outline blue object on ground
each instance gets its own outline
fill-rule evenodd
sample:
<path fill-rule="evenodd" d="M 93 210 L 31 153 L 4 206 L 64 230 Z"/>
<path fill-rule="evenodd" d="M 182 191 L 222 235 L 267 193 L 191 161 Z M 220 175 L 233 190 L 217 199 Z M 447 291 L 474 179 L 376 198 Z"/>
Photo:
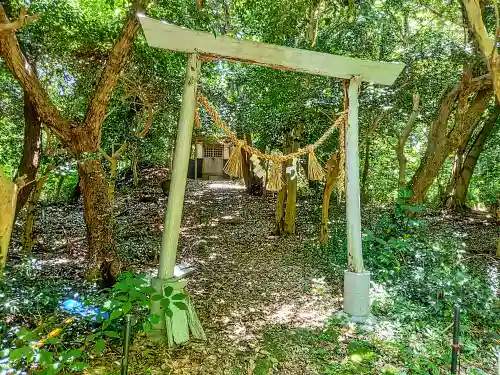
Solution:
<path fill-rule="evenodd" d="M 94 320 L 101 313 L 101 317 L 105 319 L 109 317 L 109 314 L 106 312 L 102 313 L 100 311 L 97 307 L 89 306 L 85 306 L 83 302 L 73 299 L 68 299 L 61 303 L 60 308 L 65 311 L 70 312 L 83 317 L 93 317 Z"/>

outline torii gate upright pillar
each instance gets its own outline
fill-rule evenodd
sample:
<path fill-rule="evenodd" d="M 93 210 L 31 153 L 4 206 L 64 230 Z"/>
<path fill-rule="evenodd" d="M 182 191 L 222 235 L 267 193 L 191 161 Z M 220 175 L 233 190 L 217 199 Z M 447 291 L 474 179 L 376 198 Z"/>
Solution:
<path fill-rule="evenodd" d="M 170 298 L 174 294 L 183 293 L 187 280 L 183 278 L 178 279 L 174 278 L 174 274 L 185 193 L 195 111 L 197 104 L 197 84 L 200 72 L 201 62 L 197 54 L 192 52 L 188 58 L 185 82 L 184 86 L 175 147 L 173 167 L 167 208 L 165 219 L 159 265 L 158 276 L 151 281 L 159 295 L 166 299 Z M 180 344 L 188 341 L 190 332 L 196 339 L 205 339 L 205 335 L 190 300 L 186 297 L 184 307 L 181 311 L 173 301 L 166 310 L 159 300 L 152 300 L 152 314 L 160 317 L 160 321 L 154 325 L 150 336 L 155 339 L 162 339 L 166 338 L 169 345 Z M 164 292 L 169 289 L 169 293 Z"/>
<path fill-rule="evenodd" d="M 359 105 L 358 94 L 360 88 L 361 80 L 361 76 L 357 76 L 350 79 L 348 94 L 349 99 L 348 120 L 348 124 L 346 132 L 345 144 L 346 156 L 346 205 L 347 227 L 348 267 L 344 274 L 344 312 L 350 315 L 354 318 L 358 317 L 362 318 L 367 317 L 370 313 L 369 289 L 370 285 L 370 273 L 364 271 L 362 251 L 361 230 L 361 219 L 359 173 L 359 162 L 358 139 L 359 130 L 358 121 L 358 109 Z"/>

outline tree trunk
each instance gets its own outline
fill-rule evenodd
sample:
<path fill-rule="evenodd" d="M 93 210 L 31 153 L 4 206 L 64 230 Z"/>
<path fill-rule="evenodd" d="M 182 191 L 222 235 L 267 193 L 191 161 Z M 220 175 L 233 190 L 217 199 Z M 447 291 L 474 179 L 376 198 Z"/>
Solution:
<path fill-rule="evenodd" d="M 364 161 L 362 174 L 361 185 L 361 200 L 365 203 L 368 199 L 367 194 L 367 182 L 369 171 L 369 162 L 370 154 L 371 140 L 367 139 L 365 144 L 364 157 Z"/>
<path fill-rule="evenodd" d="M 287 184 L 287 196 L 286 203 L 285 224 L 285 228 L 284 233 L 291 235 L 296 235 L 296 208 L 297 186 L 298 176 L 296 172 L 293 180 L 290 174 L 285 173 L 286 177 Z M 296 141 L 297 137 L 294 133 L 294 140 L 291 141 L 291 152 L 295 152 L 298 150 L 299 146 L 298 142 Z M 290 161 L 285 165 L 291 166 L 294 161 Z M 299 166 L 295 165 L 296 169 Z M 286 171 L 286 168 L 282 170 Z"/>
<path fill-rule="evenodd" d="M 4 175 L 2 167 L 0 165 L 0 245 L 0 280 L 3 280 L 3 271 L 6 263 L 8 250 L 15 216 L 15 208 L 17 200 L 17 196 L 21 183 L 18 185 L 17 181 L 13 182 Z"/>
<path fill-rule="evenodd" d="M 498 117 L 500 114 L 500 105 L 497 104 L 492 112 L 475 138 L 469 150 L 466 153 L 466 147 L 469 142 L 465 142 L 457 151 L 455 158 L 453 173 L 447 192 L 446 207 L 456 211 L 463 211 L 466 207 L 466 202 L 468 190 L 472 175 L 480 155 L 487 139 L 496 125 Z"/>
<path fill-rule="evenodd" d="M 285 229 L 285 203 L 287 199 L 287 191 L 286 180 L 281 189 L 278 193 L 276 204 L 275 213 L 275 221 L 276 227 L 275 234 L 280 235 L 284 233 Z"/>
<path fill-rule="evenodd" d="M 48 173 L 39 178 L 34 184 L 34 188 L 30 197 L 28 201 L 26 213 L 26 218 L 23 230 L 23 234 L 21 239 L 23 256 L 27 257 L 31 255 L 33 246 L 36 242 L 33 238 L 33 229 L 35 221 L 35 216 L 36 208 L 45 184 L 49 177 Z"/>
<path fill-rule="evenodd" d="M 247 193 L 254 195 L 262 195 L 263 189 L 263 181 L 259 177 L 254 174 L 253 169 L 253 164 L 250 160 L 251 155 L 242 149 L 241 149 L 243 164 L 242 162 L 243 176 Z M 245 136 L 245 140 L 248 145 L 252 146 L 252 141 L 251 134 L 247 133 Z"/>
<path fill-rule="evenodd" d="M 493 95 L 490 84 L 481 77 L 471 80 L 465 68 L 460 86 L 456 86 L 449 90 L 442 102 L 437 115 L 429 130 L 427 148 L 423 158 L 409 185 L 413 193 L 410 202 L 417 204 L 422 204 L 431 185 L 434 181 L 446 160 L 452 151 L 469 138 L 486 107 Z M 454 126 L 448 131 L 448 121 L 457 99 L 458 101 Z M 468 100 L 472 93 L 476 93 L 473 99 Z"/>
<path fill-rule="evenodd" d="M 243 178 L 247 194 L 250 194 L 251 190 L 251 185 L 250 168 L 250 164 L 248 154 L 245 150 L 241 149 L 242 159 L 242 168 Z"/>
<path fill-rule="evenodd" d="M 323 194 L 322 215 L 321 225 L 320 232 L 320 243 L 327 243 L 329 235 L 328 229 L 329 213 L 329 204 L 331 199 L 331 195 L 338 181 L 339 174 L 340 168 L 340 160 L 339 153 L 335 151 L 332 155 L 326 166 L 326 181 Z"/>
<path fill-rule="evenodd" d="M 79 198 L 81 197 L 81 191 L 80 180 L 80 176 L 78 172 L 78 177 L 77 182 L 75 186 L 71 195 L 71 200 L 73 203 L 77 203 Z"/>
<path fill-rule="evenodd" d="M 450 180 L 446 188 L 442 202 L 444 202 L 444 206 L 449 209 L 459 212 L 465 209 L 465 199 L 463 200 L 464 205 L 462 206 L 456 199 L 461 199 L 458 197 L 463 195 L 464 186 L 464 182 L 462 179 L 462 170 L 466 152 L 467 141 L 456 150 L 454 157 L 452 171 Z"/>
<path fill-rule="evenodd" d="M 111 205 L 109 199 L 104 170 L 99 159 L 89 159 L 79 165 L 80 186 L 82 191 L 84 206 L 84 217 L 87 230 L 87 236 L 89 249 L 87 258 L 88 260 L 89 270 L 85 277 L 88 279 L 98 279 L 100 276 L 99 268 L 104 262 L 109 263 L 113 257 L 115 245 L 113 231 L 113 225 Z"/>
<path fill-rule="evenodd" d="M 26 179 L 27 185 L 19 191 L 17 198 L 16 211 L 16 215 L 24 206 L 28 200 L 35 185 L 34 181 L 35 181 L 40 162 L 42 151 L 42 129 L 41 122 L 26 92 L 24 92 L 24 138 L 23 153 L 16 176 L 15 178 L 26 175 Z"/>
<path fill-rule="evenodd" d="M 488 62 L 488 66 L 493 78 L 495 92 L 498 101 L 500 102 L 500 57 L 497 48 L 497 37 L 495 36 L 493 41 L 489 36 L 482 15 L 483 7 L 486 2 L 474 0 L 462 0 L 461 2 L 465 8 L 468 20 L 468 25 L 473 32 L 476 40 L 485 58 Z M 497 35 L 500 31 L 500 30 L 496 30 Z"/>
<path fill-rule="evenodd" d="M 117 174 L 118 160 L 122 153 L 126 150 L 127 142 L 124 142 L 120 148 L 116 152 L 112 151 L 112 155 L 108 155 L 101 149 L 101 153 L 106 159 L 110 165 L 110 177 L 108 183 L 108 195 L 111 205 L 113 205 L 115 198 L 115 190 L 117 178 Z"/>
<path fill-rule="evenodd" d="M 21 50 L 15 32 L 6 32 L 0 33 L 0 53 L 5 64 L 25 91 L 42 122 L 51 129 L 68 149 L 76 155 L 81 155 L 85 153 L 94 153 L 99 150 L 103 123 L 107 115 L 107 111 L 111 96 L 133 44 L 136 34 L 140 27 L 140 23 L 137 15 L 144 12 L 150 0 L 135 0 L 122 28 L 118 38 L 109 52 L 109 56 L 101 72 L 98 83 L 90 99 L 88 107 L 84 120 L 80 122 L 64 117 L 52 101 L 36 75 L 34 67 L 28 62 Z M 84 196 L 85 218 L 89 243 L 89 258 L 91 265 L 95 267 L 98 261 L 106 255 L 114 248 L 113 229 L 111 223 L 111 207 L 109 203 L 104 175 L 100 161 L 90 160 L 80 165 L 80 181 Z M 10 22 L 0 2 L 0 26 L 9 26 Z"/>

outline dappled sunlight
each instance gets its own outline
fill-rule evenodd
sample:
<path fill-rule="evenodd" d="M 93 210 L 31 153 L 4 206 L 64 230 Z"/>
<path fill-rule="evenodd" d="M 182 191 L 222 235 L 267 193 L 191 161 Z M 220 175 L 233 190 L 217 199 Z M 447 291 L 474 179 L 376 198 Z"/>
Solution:
<path fill-rule="evenodd" d="M 244 190 L 245 186 L 244 185 L 232 182 L 226 182 L 224 183 L 218 182 L 216 183 L 208 183 L 207 187 L 210 189 L 221 190 Z"/>
<path fill-rule="evenodd" d="M 487 267 L 487 272 L 490 284 L 491 290 L 493 295 L 498 296 L 500 297 L 500 283 L 499 270 L 499 266 L 491 265 Z"/>
<path fill-rule="evenodd" d="M 293 304 L 286 304 L 282 306 L 275 312 L 276 313 L 270 315 L 269 323 L 273 323 L 282 324 L 290 322 L 295 313 L 295 305 Z"/>
<path fill-rule="evenodd" d="M 241 355 L 256 361 L 278 360 L 283 369 L 288 368 L 287 358 L 293 355 L 293 374 L 309 373 L 310 359 L 361 367 L 374 360 L 376 351 L 371 343 L 398 342 L 407 339 L 407 327 L 398 320 L 402 310 L 405 321 L 422 321 L 422 310 L 411 304 L 401 305 L 400 296 L 390 289 L 390 283 L 374 279 L 370 292 L 376 317 L 371 326 L 347 324 L 339 328 L 333 324 L 342 308 L 342 280 L 335 273 L 344 266 L 335 253 L 338 249 L 330 244 L 326 252 L 316 245 L 316 227 L 307 216 L 297 219 L 298 236 L 274 236 L 273 196 L 253 197 L 242 193 L 242 186 L 232 182 L 188 181 L 177 256 L 177 262 L 190 266 L 187 289 L 208 338 L 208 343 L 193 343 L 177 351 L 162 351 L 166 363 L 186 362 L 184 368 L 193 369 L 200 363 Z M 118 247 L 128 257 L 127 261 L 148 280 L 157 275 L 157 267 L 162 238 L 163 222 L 167 200 L 161 196 L 157 203 L 141 203 L 117 218 Z M 84 251 L 70 246 L 74 236 L 68 241 L 62 231 L 44 237 L 44 243 L 59 247 L 63 250 L 43 257 L 29 266 L 37 267 L 31 271 L 76 269 L 85 261 L 85 241 L 80 242 Z M 427 248 L 416 246 L 413 250 L 412 264 L 405 277 L 415 284 L 425 283 L 428 277 L 429 254 L 447 254 L 451 250 L 437 238 L 432 238 Z M 90 322 L 96 311 L 80 304 L 86 298 L 74 295 L 79 290 L 59 285 L 55 313 L 87 317 Z M 2 308 L 17 314 L 32 302 L 27 295 L 19 294 L 8 302 L 2 298 Z M 413 335 L 411 339 L 426 342 L 430 340 L 443 341 L 443 327 L 431 327 Z M 462 259 L 472 256 L 465 253 L 471 231 L 455 228 L 453 238 L 462 243 L 454 254 Z M 493 294 L 498 292 L 498 268 L 493 263 L 483 271 Z M 333 228 L 345 228 L 345 220 L 336 214 L 331 221 Z M 433 356 L 424 343 L 411 348 L 422 355 Z M 122 211 L 122 204 L 131 204 L 124 200 L 119 202 L 117 210 Z M 383 316 L 388 311 L 398 311 L 392 317 Z M 79 217 L 74 226 L 83 226 L 83 219 Z M 334 240 L 342 241 L 342 232 Z M 193 345 L 200 345 L 194 355 Z M 135 355 L 141 355 L 140 346 Z M 402 259 L 398 267 L 408 260 Z M 387 268 L 391 273 L 398 270 Z"/>
<path fill-rule="evenodd" d="M 57 259 L 39 260 L 36 262 L 41 266 L 47 265 L 50 266 L 61 265 L 71 263 L 75 261 L 75 259 L 63 258 L 55 258 Z"/>

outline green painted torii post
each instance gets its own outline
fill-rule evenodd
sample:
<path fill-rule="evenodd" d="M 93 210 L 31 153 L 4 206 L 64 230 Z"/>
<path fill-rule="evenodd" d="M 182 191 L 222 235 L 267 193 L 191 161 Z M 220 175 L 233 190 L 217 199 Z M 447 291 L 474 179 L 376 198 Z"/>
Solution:
<path fill-rule="evenodd" d="M 153 283 L 160 292 L 166 284 L 178 288 L 185 288 L 185 280 L 177 281 L 173 280 L 187 175 L 190 148 L 196 101 L 196 88 L 200 65 L 199 56 L 254 64 L 277 69 L 289 70 L 350 80 L 348 93 L 349 97 L 349 107 L 348 124 L 346 135 L 346 191 L 347 237 L 349 264 L 344 276 L 344 312 L 354 316 L 367 316 L 370 311 L 369 291 L 370 273 L 364 271 L 362 254 L 359 173 L 358 130 L 358 92 L 362 81 L 391 86 L 404 67 L 401 63 L 378 62 L 280 46 L 235 39 L 224 36 L 215 37 L 211 34 L 184 28 L 140 15 L 139 18 L 148 43 L 152 47 L 162 48 L 189 54 L 188 63 L 174 157 L 174 162 L 160 258 L 159 274 Z M 179 343 L 188 340 L 190 327 L 194 336 L 205 336 L 190 304 L 188 313 L 175 311 L 172 320 L 166 319 L 167 336 L 172 344 L 172 331 L 174 336 L 173 341 Z M 165 329 L 165 319 L 155 328 L 161 332 Z M 152 312 L 161 312 L 161 306 L 154 304 Z"/>

